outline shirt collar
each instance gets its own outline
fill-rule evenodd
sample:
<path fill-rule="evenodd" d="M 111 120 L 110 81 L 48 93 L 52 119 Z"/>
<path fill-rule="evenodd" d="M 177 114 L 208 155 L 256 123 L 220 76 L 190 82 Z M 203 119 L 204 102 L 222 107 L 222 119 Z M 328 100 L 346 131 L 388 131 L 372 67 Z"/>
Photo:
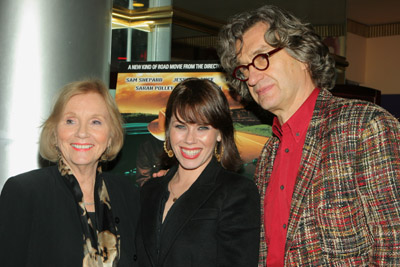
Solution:
<path fill-rule="evenodd" d="M 309 124 L 311 120 L 317 97 L 320 91 L 320 88 L 315 88 L 311 94 L 295 113 L 291 116 L 287 122 L 281 125 L 276 115 L 273 120 L 272 130 L 275 135 L 281 140 L 282 136 L 286 133 L 290 133 L 293 137 L 296 142 L 300 141 L 301 137 L 305 135 Z"/>

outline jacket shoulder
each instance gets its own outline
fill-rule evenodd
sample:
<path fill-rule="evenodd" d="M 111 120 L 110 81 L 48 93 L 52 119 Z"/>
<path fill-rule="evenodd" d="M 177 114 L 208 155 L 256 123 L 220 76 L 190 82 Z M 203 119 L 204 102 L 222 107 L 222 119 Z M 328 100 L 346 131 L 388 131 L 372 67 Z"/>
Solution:
<path fill-rule="evenodd" d="M 258 192 L 255 182 L 253 180 L 246 177 L 237 173 L 221 168 L 221 170 L 218 175 L 217 180 L 225 187 L 235 191 L 241 191 L 243 190 L 251 192 L 253 190 Z"/>
<path fill-rule="evenodd" d="M 46 167 L 46 168 L 34 170 L 11 177 L 7 180 L 2 189 L 0 197 L 0 202 L 9 203 L 14 201 L 18 201 L 26 205 L 30 204 L 34 202 L 41 201 L 47 197 L 49 197 L 54 190 L 57 176 L 53 175 L 58 173 L 57 168 L 53 169 L 53 167 Z"/>
<path fill-rule="evenodd" d="M 347 99 L 334 96 L 331 96 L 327 98 L 325 109 L 326 109 L 327 118 L 348 120 L 351 118 L 361 121 L 370 121 L 375 118 L 381 118 L 390 120 L 395 119 L 388 111 L 381 107 L 373 103 L 367 101 L 355 99 Z"/>
<path fill-rule="evenodd" d="M 9 184 L 17 184 L 23 187 L 34 189 L 32 188 L 40 188 L 48 185 L 54 177 L 54 174 L 58 173 L 58 171 L 55 166 L 51 166 L 53 167 L 48 167 L 29 171 L 9 178 L 6 182 L 5 186 Z"/>

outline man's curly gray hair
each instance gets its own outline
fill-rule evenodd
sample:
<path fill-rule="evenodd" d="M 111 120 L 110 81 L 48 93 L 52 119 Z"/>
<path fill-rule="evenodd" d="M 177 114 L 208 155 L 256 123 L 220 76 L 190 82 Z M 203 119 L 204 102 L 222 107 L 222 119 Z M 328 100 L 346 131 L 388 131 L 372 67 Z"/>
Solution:
<path fill-rule="evenodd" d="M 329 53 L 327 46 L 322 42 L 321 37 L 317 34 L 309 23 L 304 23 L 290 13 L 275 6 L 270 5 L 266 5 L 257 9 L 235 15 L 228 22 L 221 30 L 218 37 L 218 45 L 217 50 L 222 67 L 226 70 L 229 83 L 244 98 L 248 100 L 250 96 L 246 82 L 242 82 L 235 79 L 232 75 L 233 71 L 238 64 L 237 56 L 241 51 L 236 51 L 236 45 L 237 41 L 243 44 L 243 34 L 250 28 L 259 22 L 266 23 L 269 27 L 264 36 L 266 42 L 273 47 L 283 47 L 293 58 L 307 64 L 310 75 L 315 85 L 320 88 L 330 89 L 334 86 L 336 73 L 334 59 Z"/>

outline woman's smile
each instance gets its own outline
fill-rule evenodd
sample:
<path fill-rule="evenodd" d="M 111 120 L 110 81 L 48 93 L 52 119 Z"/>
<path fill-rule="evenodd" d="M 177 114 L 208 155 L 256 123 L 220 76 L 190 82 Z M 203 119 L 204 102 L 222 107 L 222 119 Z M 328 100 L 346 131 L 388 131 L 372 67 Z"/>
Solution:
<path fill-rule="evenodd" d="M 188 159 L 194 159 L 198 157 L 199 156 L 202 149 L 200 148 L 192 148 L 194 149 L 185 148 L 181 147 L 181 150 L 182 156 Z"/>
<path fill-rule="evenodd" d="M 74 149 L 78 151 L 87 151 L 91 149 L 91 148 L 95 146 L 92 144 L 86 144 L 72 143 L 71 145 L 73 148 Z"/>

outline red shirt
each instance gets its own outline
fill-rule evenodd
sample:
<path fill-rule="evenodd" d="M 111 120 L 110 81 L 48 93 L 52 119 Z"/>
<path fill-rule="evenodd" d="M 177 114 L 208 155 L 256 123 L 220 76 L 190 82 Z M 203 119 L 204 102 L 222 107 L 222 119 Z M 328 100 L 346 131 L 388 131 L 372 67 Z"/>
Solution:
<path fill-rule="evenodd" d="M 287 229 L 293 191 L 300 163 L 307 130 L 312 117 L 315 104 L 320 89 L 316 88 L 298 110 L 292 116 L 288 121 L 281 126 L 277 118 L 274 118 L 272 129 L 274 134 L 279 138 L 280 142 L 276 157 L 274 163 L 273 169 L 266 193 L 264 204 L 264 217 L 266 240 L 268 248 L 267 267 L 284 266 L 284 258 Z"/>

